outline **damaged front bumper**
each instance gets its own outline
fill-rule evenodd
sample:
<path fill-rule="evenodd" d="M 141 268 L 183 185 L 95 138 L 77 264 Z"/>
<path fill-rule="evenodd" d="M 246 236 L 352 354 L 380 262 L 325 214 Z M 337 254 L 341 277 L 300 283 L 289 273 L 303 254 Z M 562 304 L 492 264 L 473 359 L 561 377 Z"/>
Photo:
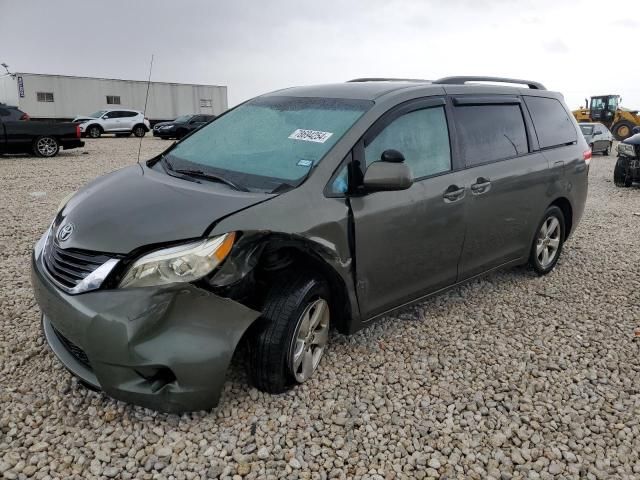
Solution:
<path fill-rule="evenodd" d="M 65 294 L 50 281 L 37 248 L 33 255 L 31 277 L 36 299 L 42 312 L 43 332 L 50 347 L 66 368 L 90 386 L 101 389 L 113 398 L 157 410 L 175 413 L 210 409 L 218 404 L 228 366 L 235 348 L 246 330 L 261 314 L 232 300 L 224 298 L 190 284 L 175 284 L 158 287 L 129 288 L 112 290 L 98 290 L 77 295 Z"/>

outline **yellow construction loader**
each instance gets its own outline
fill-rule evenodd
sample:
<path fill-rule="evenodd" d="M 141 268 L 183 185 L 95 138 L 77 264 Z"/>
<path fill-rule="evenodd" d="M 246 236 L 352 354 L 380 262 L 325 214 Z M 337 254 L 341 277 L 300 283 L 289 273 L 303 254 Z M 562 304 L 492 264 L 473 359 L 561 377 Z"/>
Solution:
<path fill-rule="evenodd" d="M 631 136 L 633 127 L 640 126 L 640 117 L 637 110 L 633 111 L 620 106 L 621 98 L 619 95 L 602 95 L 591 97 L 590 102 L 585 98 L 585 104 L 586 108 L 581 108 L 572 112 L 578 122 L 599 122 L 607 126 L 617 140 L 621 141 Z"/>

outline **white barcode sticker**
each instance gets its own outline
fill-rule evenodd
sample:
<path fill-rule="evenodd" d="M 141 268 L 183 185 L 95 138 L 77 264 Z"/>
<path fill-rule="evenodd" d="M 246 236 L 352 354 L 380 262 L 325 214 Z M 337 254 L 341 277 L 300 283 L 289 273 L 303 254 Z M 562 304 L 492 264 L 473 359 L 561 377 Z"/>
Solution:
<path fill-rule="evenodd" d="M 328 132 L 318 131 L 302 129 L 296 129 L 288 138 L 290 139 L 306 141 L 320 143 L 325 143 L 334 133 Z"/>

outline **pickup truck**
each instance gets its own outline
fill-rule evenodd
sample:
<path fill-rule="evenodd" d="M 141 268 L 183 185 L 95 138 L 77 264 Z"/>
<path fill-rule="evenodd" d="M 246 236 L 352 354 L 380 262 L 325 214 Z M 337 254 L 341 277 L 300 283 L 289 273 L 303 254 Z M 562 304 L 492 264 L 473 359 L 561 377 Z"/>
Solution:
<path fill-rule="evenodd" d="M 3 105 L 0 105 L 0 154 L 9 153 L 31 153 L 43 157 L 53 157 L 59 152 L 60 148 L 71 149 L 85 146 L 84 142 L 80 139 L 81 133 L 78 125 L 71 123 L 59 123 L 32 121 L 16 119 L 15 112 L 16 108 Z M 17 117 L 22 119 L 25 115 Z"/>

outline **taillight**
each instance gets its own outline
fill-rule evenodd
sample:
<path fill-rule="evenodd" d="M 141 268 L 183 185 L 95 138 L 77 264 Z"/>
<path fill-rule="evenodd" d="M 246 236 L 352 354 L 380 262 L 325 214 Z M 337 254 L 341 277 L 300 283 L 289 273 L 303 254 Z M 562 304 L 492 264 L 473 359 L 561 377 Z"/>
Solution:
<path fill-rule="evenodd" d="M 30 118 L 28 114 L 27 113 L 23 113 L 20 118 L 21 121 L 25 121 L 30 120 Z"/>
<path fill-rule="evenodd" d="M 583 158 L 586 164 L 589 165 L 592 157 L 592 150 L 590 149 L 588 150 L 583 152 Z"/>
<path fill-rule="evenodd" d="M 76 124 L 76 138 L 81 138 L 81 132 L 79 124 Z"/>

